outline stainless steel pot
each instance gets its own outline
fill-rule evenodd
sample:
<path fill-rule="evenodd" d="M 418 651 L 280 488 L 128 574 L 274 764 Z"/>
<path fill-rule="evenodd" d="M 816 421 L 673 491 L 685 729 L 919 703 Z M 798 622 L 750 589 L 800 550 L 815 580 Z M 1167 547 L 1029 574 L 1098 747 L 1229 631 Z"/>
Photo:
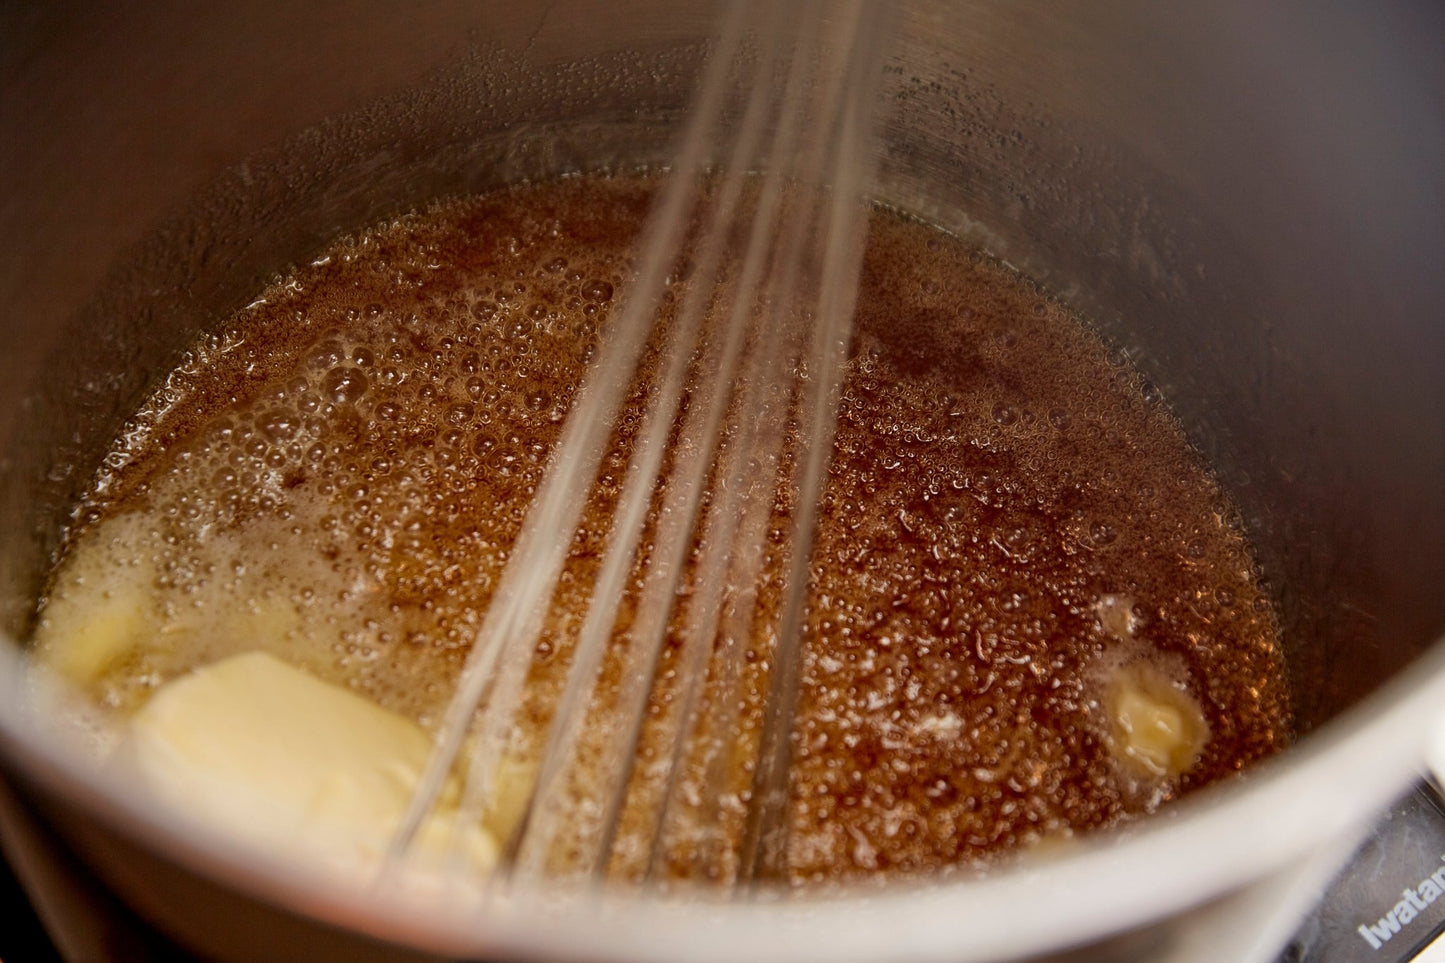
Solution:
<path fill-rule="evenodd" d="M 117 894 L 179 939 L 218 958 L 495 956 L 606 959 L 996 959 L 1048 954 L 1182 960 L 1208 940 L 1210 959 L 1263 958 L 1362 821 L 1417 776 L 1445 703 L 1445 351 L 1445 64 L 1437 55 L 1445 24 L 1438 6 L 1400 2 L 1345 9 L 1227 2 L 1183 8 L 1122 0 L 1080 5 L 918 2 L 902 6 L 900 36 L 888 63 L 878 196 L 980 241 L 1077 305 L 1161 388 L 1244 511 L 1284 619 L 1300 745 L 1282 758 L 1131 831 L 979 881 L 776 904 L 673 905 L 535 894 L 477 910 L 322 887 L 282 854 L 260 857 L 156 818 L 130 790 L 97 773 L 30 707 L 16 645 L 4 646 L 0 734 L 6 778 Z M 713 11 L 693 3 L 567 0 L 533 9 L 503 2 L 293 3 L 247 0 L 205 9 L 184 3 L 109 10 L 80 4 L 6 8 L 0 15 L 0 238 L 0 310 L 7 348 L 0 360 L 0 625 L 19 640 L 60 522 L 104 444 L 189 338 L 334 235 L 436 196 L 569 169 L 661 162 L 695 76 Z"/>

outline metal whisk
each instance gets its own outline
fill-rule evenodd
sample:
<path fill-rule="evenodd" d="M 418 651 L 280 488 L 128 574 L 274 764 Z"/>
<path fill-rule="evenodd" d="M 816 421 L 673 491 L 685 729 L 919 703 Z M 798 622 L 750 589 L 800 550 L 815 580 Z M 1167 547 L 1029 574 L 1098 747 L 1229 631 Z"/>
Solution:
<path fill-rule="evenodd" d="M 853 313 L 867 217 L 862 194 L 870 168 L 869 122 L 886 4 L 740 0 L 731 4 L 670 172 L 642 239 L 637 273 L 599 344 L 464 667 L 430 762 L 392 849 L 399 860 L 466 750 L 463 813 L 478 818 L 492 800 L 554 590 L 629 390 L 646 369 L 646 399 L 589 603 L 534 775 L 497 876 L 521 882 L 554 870 L 563 836 L 575 837 L 561 860 L 569 873 L 599 878 L 608 872 L 655 682 L 686 571 L 692 571 L 680 632 L 667 747 L 661 756 L 645 879 L 666 876 L 664 833 L 679 806 L 684 760 L 696 740 L 711 733 L 695 806 L 716 808 L 734 763 L 722 743 L 736 725 L 746 639 L 754 637 L 754 599 L 779 493 L 792 506 L 760 737 L 739 840 L 712 838 L 691 856 L 693 874 L 744 883 L 783 873 L 785 817 L 807 572 Z M 662 303 L 681 250 L 688 251 L 685 290 L 666 330 L 657 330 Z M 605 721 L 595 704 L 604 661 L 621 658 L 620 682 Z M 635 615 L 621 631 L 614 625 L 625 594 Z M 648 344 L 659 342 L 658 363 L 640 368 Z M 647 555 L 639 584 L 632 585 L 640 551 Z M 586 754 L 591 776 L 577 778 Z M 580 819 L 593 831 L 571 833 Z M 710 679 L 718 698 L 703 698 Z"/>

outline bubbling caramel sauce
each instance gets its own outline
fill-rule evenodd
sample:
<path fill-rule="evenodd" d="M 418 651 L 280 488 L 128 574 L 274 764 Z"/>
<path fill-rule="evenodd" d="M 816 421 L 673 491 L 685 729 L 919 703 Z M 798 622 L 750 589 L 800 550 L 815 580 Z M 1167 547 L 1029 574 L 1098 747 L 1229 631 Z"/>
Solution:
<path fill-rule="evenodd" d="M 1239 770 L 1285 744 L 1289 723 L 1277 628 L 1232 508 L 1149 384 L 1065 309 L 1015 274 L 942 232 L 881 209 L 872 218 L 852 350 L 812 566 L 795 745 L 788 862 L 795 884 L 977 868 L 1028 845 L 1119 822 Z M 42 609 L 35 651 L 82 685 L 104 711 L 124 720 L 170 680 L 235 652 L 263 649 L 434 730 L 595 345 L 621 292 L 653 185 L 646 177 L 585 175 L 448 202 L 339 241 L 192 346 L 116 443 L 75 519 Z M 635 396 L 603 467 L 539 647 L 515 751 L 536 751 L 582 618 L 641 404 Z M 745 803 L 772 641 L 762 617 L 749 647 L 724 800 L 715 810 L 695 799 L 708 759 L 699 748 L 682 783 L 695 819 L 666 837 L 672 872 L 687 876 L 700 847 L 737 835 Z M 613 872 L 635 875 L 646 862 L 648 815 L 664 745 L 660 723 L 645 731 Z M 676 690 L 675 646 L 668 648 L 648 713 L 662 720 Z M 764 613 L 779 605 L 775 565 L 753 589 Z"/>

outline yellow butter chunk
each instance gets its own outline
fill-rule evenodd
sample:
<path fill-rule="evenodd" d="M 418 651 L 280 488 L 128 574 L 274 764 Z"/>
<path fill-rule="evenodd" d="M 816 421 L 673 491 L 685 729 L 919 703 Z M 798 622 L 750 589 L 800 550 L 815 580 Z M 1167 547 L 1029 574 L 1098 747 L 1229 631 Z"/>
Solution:
<path fill-rule="evenodd" d="M 35 650 L 41 661 L 76 683 L 85 684 L 97 678 L 119 657 L 130 651 L 151 636 L 153 620 L 147 610 L 145 596 L 122 589 L 101 596 L 90 610 L 70 609 L 66 613 L 78 618 L 46 622 L 36 636 Z"/>
<path fill-rule="evenodd" d="M 431 738 L 413 722 L 339 686 L 327 683 L 264 652 L 249 652 L 219 661 L 167 684 L 132 718 L 127 751 L 148 784 L 163 801 L 262 845 L 296 845 L 316 849 L 317 855 L 347 864 L 379 864 L 405 812 L 431 750 Z M 497 845 L 481 825 L 458 825 L 454 791 L 422 826 L 412 852 L 439 868 L 459 856 L 458 865 L 472 872 L 486 872 L 496 863 Z"/>
<path fill-rule="evenodd" d="M 1201 711 L 1191 696 L 1151 666 L 1139 664 L 1121 668 L 1110 683 L 1108 697 L 1112 748 L 1116 756 L 1141 774 L 1156 777 L 1175 777 L 1194 764 L 1208 739 L 1208 730 Z"/>
<path fill-rule="evenodd" d="M 119 516 L 110 526 L 117 534 L 114 539 L 90 541 L 69 560 L 49 592 L 50 601 L 42 612 L 34 637 L 34 653 L 40 662 L 72 681 L 84 686 L 98 679 L 115 661 L 141 646 L 155 643 L 155 628 L 160 622 L 154 606 L 154 569 L 146 559 L 115 550 L 115 542 L 125 540 L 139 525 L 135 516 Z"/>

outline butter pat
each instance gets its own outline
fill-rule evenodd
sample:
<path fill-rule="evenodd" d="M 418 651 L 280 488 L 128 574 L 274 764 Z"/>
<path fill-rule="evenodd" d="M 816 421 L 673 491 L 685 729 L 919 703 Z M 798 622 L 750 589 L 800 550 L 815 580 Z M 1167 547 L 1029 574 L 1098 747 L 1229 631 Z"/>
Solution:
<path fill-rule="evenodd" d="M 171 805 L 261 846 L 301 846 L 309 853 L 347 868 L 379 867 L 431 752 L 431 739 L 418 725 L 344 688 L 323 681 L 268 654 L 253 651 L 222 660 L 167 684 L 138 712 L 131 722 L 127 753 L 157 796 Z M 495 839 L 480 825 L 459 825 L 454 790 L 421 826 L 412 854 L 423 862 L 441 869 L 455 859 L 459 867 L 473 873 L 490 871 L 498 857 Z"/>
<path fill-rule="evenodd" d="M 129 652 L 150 636 L 154 621 L 146 607 L 146 598 L 140 593 L 121 588 L 101 596 L 95 605 L 73 623 L 64 619 L 45 622 L 37 634 L 36 651 L 40 660 L 74 682 L 84 685 L 93 682 L 118 658 Z M 81 610 L 77 607 L 66 611 L 68 615 Z"/>
<path fill-rule="evenodd" d="M 1208 739 L 1208 727 L 1198 706 L 1190 695 L 1148 664 L 1142 663 L 1121 668 L 1110 683 L 1107 701 L 1111 724 L 1111 747 L 1116 757 L 1140 774 L 1157 778 L 1172 778 L 1184 772 L 1194 764 Z"/>
<path fill-rule="evenodd" d="M 129 553 L 118 547 L 128 539 L 145 537 L 138 516 L 124 515 L 110 523 L 107 530 L 113 537 L 87 540 L 66 564 L 48 593 L 50 600 L 42 612 L 34 635 L 33 650 L 39 662 L 81 686 L 91 685 L 115 663 L 142 646 L 154 644 L 160 619 L 155 609 L 154 567 L 143 553 Z"/>

